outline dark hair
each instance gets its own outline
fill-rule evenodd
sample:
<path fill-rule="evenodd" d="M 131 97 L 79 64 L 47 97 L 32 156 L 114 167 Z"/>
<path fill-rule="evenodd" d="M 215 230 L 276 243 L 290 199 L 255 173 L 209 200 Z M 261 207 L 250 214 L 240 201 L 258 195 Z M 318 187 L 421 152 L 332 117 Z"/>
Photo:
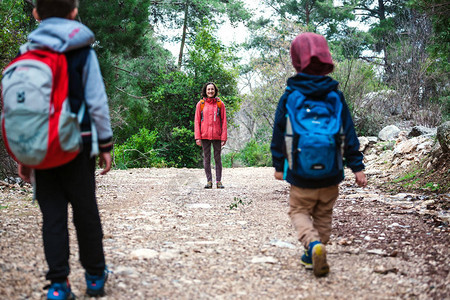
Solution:
<path fill-rule="evenodd" d="M 51 17 L 55 17 L 66 18 L 73 9 L 77 8 L 78 4 L 78 0 L 35 0 L 35 4 L 37 12 L 41 20 L 43 20 Z"/>
<path fill-rule="evenodd" d="M 215 89 L 215 92 L 214 97 L 216 97 L 219 91 L 216 85 L 214 85 L 216 84 L 212 82 L 208 82 L 203 86 L 202 91 L 202 97 L 207 97 L 206 90 L 208 85 L 213 85 Z"/>

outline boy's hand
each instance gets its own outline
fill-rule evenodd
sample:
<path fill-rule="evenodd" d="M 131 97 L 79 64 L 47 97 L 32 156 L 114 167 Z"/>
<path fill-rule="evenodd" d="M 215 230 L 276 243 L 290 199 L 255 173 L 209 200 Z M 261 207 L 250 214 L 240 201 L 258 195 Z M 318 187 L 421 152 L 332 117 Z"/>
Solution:
<path fill-rule="evenodd" d="M 18 167 L 18 174 L 20 178 L 24 181 L 28 183 L 31 183 L 31 175 L 32 169 L 21 164 L 19 164 Z"/>
<path fill-rule="evenodd" d="M 196 143 L 198 146 L 201 146 L 201 141 L 202 140 L 198 139 L 197 138 Z"/>
<path fill-rule="evenodd" d="M 355 181 L 357 185 L 361 187 L 365 187 L 367 184 L 367 180 L 365 175 L 363 171 L 359 171 L 359 172 L 354 173 L 355 177 Z"/>
<path fill-rule="evenodd" d="M 279 180 L 283 180 L 283 172 L 279 172 L 275 171 L 274 175 L 275 179 Z"/>
<path fill-rule="evenodd" d="M 99 166 L 104 168 L 103 169 L 100 173 L 102 175 L 104 175 L 110 171 L 111 167 L 111 161 L 112 161 L 110 152 L 101 152 L 99 155 Z"/>

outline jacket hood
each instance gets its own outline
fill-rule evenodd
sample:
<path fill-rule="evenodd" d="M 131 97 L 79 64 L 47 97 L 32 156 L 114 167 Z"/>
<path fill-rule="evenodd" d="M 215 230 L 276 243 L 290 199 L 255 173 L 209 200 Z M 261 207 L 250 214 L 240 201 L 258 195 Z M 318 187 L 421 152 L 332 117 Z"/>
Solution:
<path fill-rule="evenodd" d="M 220 99 L 217 97 L 212 98 L 206 97 L 202 98 L 207 102 L 209 103 L 213 103 L 218 101 Z"/>
<path fill-rule="evenodd" d="M 312 98 L 321 98 L 327 94 L 331 91 L 337 89 L 339 83 L 335 80 L 328 76 L 315 75 L 311 75 L 303 73 L 299 73 L 294 76 L 288 79 L 287 86 L 294 90 L 299 90 L 303 94 Z"/>
<path fill-rule="evenodd" d="M 315 75 L 325 75 L 331 73 L 333 70 L 334 66 L 326 39 L 321 35 L 310 32 L 306 32 L 299 35 L 294 39 L 291 45 L 290 52 L 292 63 L 296 70 L 299 72 Z"/>
<path fill-rule="evenodd" d="M 86 26 L 76 21 L 62 18 L 53 17 L 43 20 L 38 27 L 38 28 L 29 34 L 28 38 L 30 42 L 39 44 L 61 53 L 91 45 L 95 40 L 93 32 Z"/>

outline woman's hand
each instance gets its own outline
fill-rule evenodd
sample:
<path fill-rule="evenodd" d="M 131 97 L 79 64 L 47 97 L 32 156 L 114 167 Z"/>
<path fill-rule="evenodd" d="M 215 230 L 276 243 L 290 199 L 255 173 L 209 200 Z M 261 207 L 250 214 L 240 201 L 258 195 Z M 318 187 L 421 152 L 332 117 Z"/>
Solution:
<path fill-rule="evenodd" d="M 221 141 L 221 146 L 224 147 L 226 143 L 226 141 Z"/>
<path fill-rule="evenodd" d="M 198 139 L 197 138 L 196 143 L 199 147 L 200 146 L 202 145 L 201 141 L 202 140 Z"/>

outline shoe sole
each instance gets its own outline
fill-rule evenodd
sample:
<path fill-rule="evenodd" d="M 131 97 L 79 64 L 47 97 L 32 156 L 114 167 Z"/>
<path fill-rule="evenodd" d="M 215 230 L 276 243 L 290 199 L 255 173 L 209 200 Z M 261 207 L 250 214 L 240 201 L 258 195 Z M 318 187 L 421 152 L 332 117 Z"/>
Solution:
<path fill-rule="evenodd" d="M 75 300 L 76 298 L 75 294 L 71 292 L 66 299 L 69 300 Z M 53 297 L 48 297 L 48 295 L 46 299 L 49 300 L 49 299 L 52 300 L 57 299 L 59 298 Z"/>
<path fill-rule="evenodd" d="M 306 263 L 301 260 L 300 259 L 300 263 L 306 268 L 304 269 L 311 270 L 313 269 L 313 265 L 309 263 Z"/>
<path fill-rule="evenodd" d="M 314 274 L 317 277 L 321 277 L 327 275 L 329 272 L 329 266 L 326 259 L 326 251 L 324 245 L 320 244 L 317 244 L 312 250 L 312 259 L 313 263 L 312 266 Z"/>
<path fill-rule="evenodd" d="M 86 293 L 88 296 L 95 297 L 101 297 L 105 296 L 105 292 L 104 289 L 104 288 L 97 291 L 91 290 L 87 290 Z"/>

